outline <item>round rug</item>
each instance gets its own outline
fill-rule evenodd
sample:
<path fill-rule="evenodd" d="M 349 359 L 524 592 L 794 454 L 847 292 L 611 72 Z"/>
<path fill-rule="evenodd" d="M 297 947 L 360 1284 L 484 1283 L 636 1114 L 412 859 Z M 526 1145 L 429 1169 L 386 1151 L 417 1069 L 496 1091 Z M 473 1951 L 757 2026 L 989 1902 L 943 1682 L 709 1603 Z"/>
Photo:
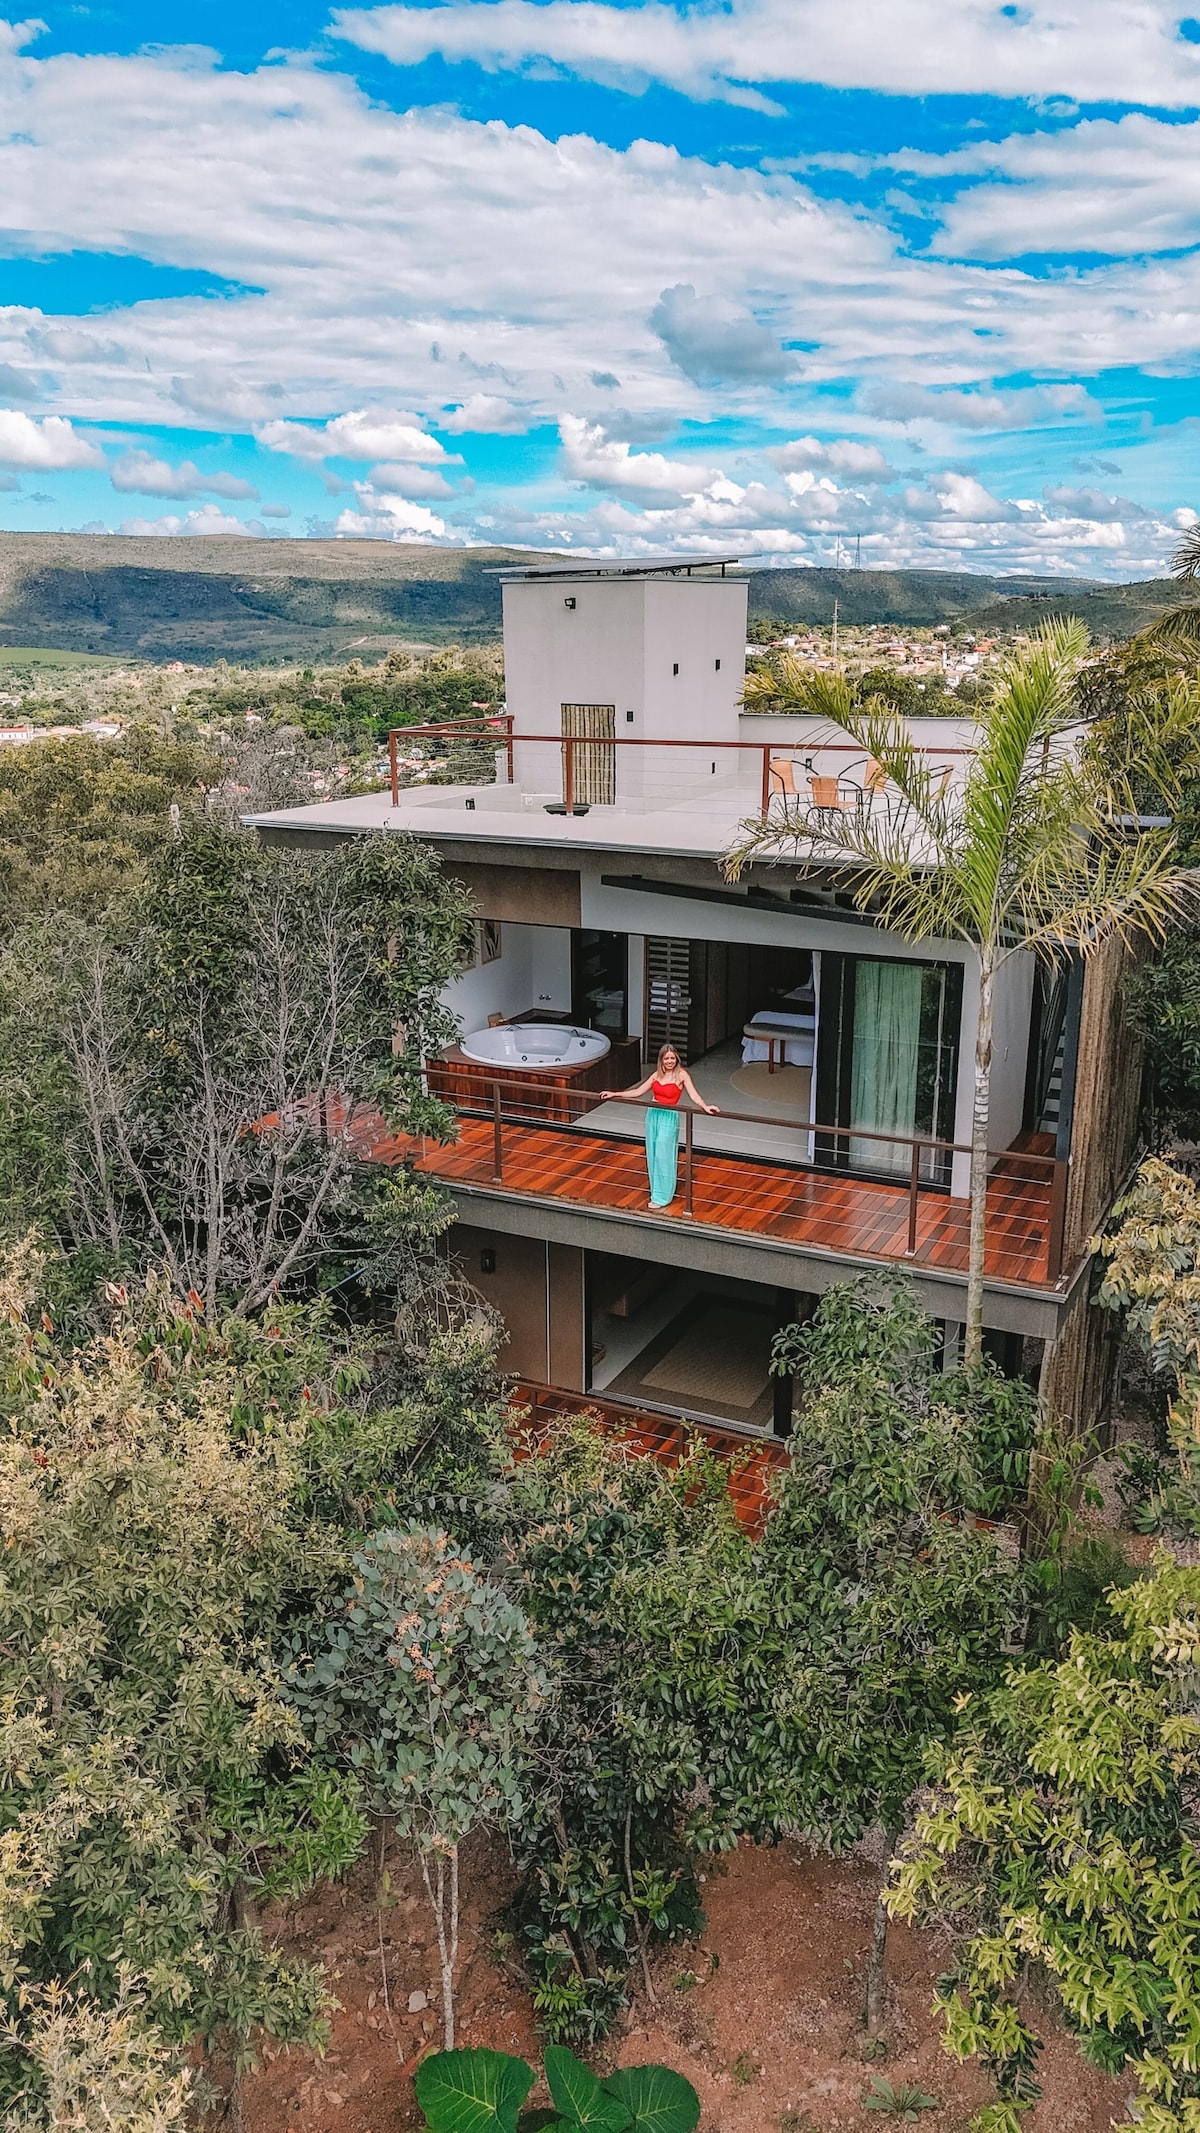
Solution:
<path fill-rule="evenodd" d="M 798 1107 L 807 1111 L 812 1070 L 788 1065 L 778 1066 L 771 1072 L 766 1062 L 751 1062 L 736 1069 L 730 1077 L 732 1088 L 758 1102 L 766 1101 Z"/>

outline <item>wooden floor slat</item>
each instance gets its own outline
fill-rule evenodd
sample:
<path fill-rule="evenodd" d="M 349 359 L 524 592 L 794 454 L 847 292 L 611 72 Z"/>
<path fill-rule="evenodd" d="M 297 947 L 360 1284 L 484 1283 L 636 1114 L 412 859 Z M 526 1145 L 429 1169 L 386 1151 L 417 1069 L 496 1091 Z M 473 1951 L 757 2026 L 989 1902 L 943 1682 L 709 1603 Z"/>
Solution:
<path fill-rule="evenodd" d="M 907 1260 L 909 1210 L 907 1188 L 707 1151 L 695 1152 L 693 1222 L 853 1257 L 910 1263 L 962 1274 L 968 1263 L 969 1203 L 932 1192 L 920 1193 L 915 1262 Z M 644 1146 L 610 1136 L 527 1124 L 506 1124 L 502 1132 L 502 1176 L 496 1191 L 650 1218 Z M 1040 1136 L 1023 1136 L 996 1166 L 989 1182 L 986 1269 L 989 1278 L 1032 1288 L 1047 1287 L 1050 1186 L 1048 1170 L 1029 1159 L 1044 1154 Z M 351 1131 L 368 1159 L 388 1163 L 414 1159 L 417 1172 L 454 1184 L 493 1187 L 494 1146 L 492 1122 L 464 1117 L 456 1144 L 413 1143 L 387 1134 L 380 1120 L 357 1120 Z M 681 1192 L 669 1210 L 654 1212 L 652 1219 L 686 1222 Z"/>

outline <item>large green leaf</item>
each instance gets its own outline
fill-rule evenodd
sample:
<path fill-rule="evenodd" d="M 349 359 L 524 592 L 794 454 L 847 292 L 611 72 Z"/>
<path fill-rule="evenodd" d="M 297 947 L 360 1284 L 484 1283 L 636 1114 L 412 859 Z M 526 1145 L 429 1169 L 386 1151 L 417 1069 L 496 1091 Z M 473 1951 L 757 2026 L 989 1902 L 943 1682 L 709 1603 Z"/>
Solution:
<path fill-rule="evenodd" d="M 630 2109 L 614 2094 L 605 2092 L 596 2076 L 564 2046 L 547 2046 L 544 2057 L 545 2072 L 555 2105 L 569 2126 L 593 2129 L 593 2133 L 626 2133 L 631 2117 Z"/>
<path fill-rule="evenodd" d="M 700 2116 L 700 2104 L 696 2091 L 683 2076 L 665 2067 L 653 2065 L 622 2070 L 602 2083 L 604 2090 L 624 2104 L 630 2114 L 629 2133 L 693 2133 Z"/>
<path fill-rule="evenodd" d="M 515 2133 L 520 2108 L 534 2080 L 533 2071 L 523 2059 L 484 2049 L 467 2049 L 431 2055 L 418 2067 L 415 2078 L 416 2094 L 431 2133 Z"/>

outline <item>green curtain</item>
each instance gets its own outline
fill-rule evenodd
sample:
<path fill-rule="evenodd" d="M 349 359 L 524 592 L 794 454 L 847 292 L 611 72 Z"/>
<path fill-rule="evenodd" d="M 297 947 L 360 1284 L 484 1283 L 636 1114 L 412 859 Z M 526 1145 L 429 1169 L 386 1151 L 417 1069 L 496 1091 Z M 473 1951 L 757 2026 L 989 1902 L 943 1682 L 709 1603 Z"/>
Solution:
<path fill-rule="evenodd" d="M 909 1175 L 911 1152 L 908 1147 L 870 1138 L 864 1130 L 871 1127 L 885 1133 L 910 1134 L 915 1131 L 923 971 L 921 965 L 864 958 L 856 965 L 851 1073 L 850 1166 L 880 1173 Z"/>

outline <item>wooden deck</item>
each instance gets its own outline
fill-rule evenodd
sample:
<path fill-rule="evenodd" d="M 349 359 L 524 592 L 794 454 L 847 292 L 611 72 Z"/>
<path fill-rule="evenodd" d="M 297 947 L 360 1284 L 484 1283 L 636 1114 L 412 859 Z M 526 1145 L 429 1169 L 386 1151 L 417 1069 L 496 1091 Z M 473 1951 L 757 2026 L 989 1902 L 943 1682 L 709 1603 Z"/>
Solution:
<path fill-rule="evenodd" d="M 591 1426 L 638 1457 L 649 1457 L 672 1470 L 697 1443 L 729 1462 L 728 1492 L 737 1522 L 751 1535 L 761 1532 L 771 1503 L 773 1477 L 788 1461 L 788 1450 L 779 1439 L 757 1437 L 713 1424 L 680 1421 L 606 1399 L 603 1395 L 580 1395 L 517 1380 L 510 1404 L 516 1429 L 537 1448 L 558 1417 L 585 1417 Z"/>
<path fill-rule="evenodd" d="M 837 1255 L 965 1274 L 968 1261 L 968 1202 L 931 1190 L 919 1194 L 915 1255 L 909 1256 L 909 1194 L 906 1187 L 853 1178 L 841 1173 L 696 1150 L 693 1213 L 686 1215 L 681 1195 L 668 1210 L 649 1210 L 643 1144 L 579 1130 L 507 1122 L 502 1128 L 501 1176 L 496 1181 L 494 1129 L 491 1121 L 463 1117 L 456 1144 L 443 1146 L 388 1136 L 379 1124 L 373 1136 L 368 1121 L 352 1129 L 368 1159 L 383 1162 L 415 1161 L 416 1171 L 447 1183 L 592 1209 L 612 1210 L 656 1226 L 664 1221 L 761 1237 Z M 993 1280 L 1037 1290 L 1053 1286 L 1048 1273 L 1051 1189 L 1046 1136 L 1023 1135 L 994 1167 L 988 1193 L 986 1273 Z"/>

